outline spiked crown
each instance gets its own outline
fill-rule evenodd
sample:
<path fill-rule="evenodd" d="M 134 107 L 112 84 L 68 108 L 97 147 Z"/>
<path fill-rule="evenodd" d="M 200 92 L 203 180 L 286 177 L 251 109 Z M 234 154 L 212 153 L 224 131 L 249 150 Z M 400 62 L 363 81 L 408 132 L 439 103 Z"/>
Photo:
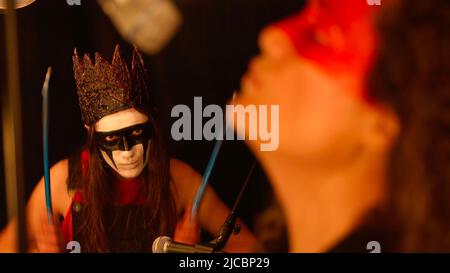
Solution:
<path fill-rule="evenodd" d="M 138 108 L 146 108 L 149 103 L 149 96 L 147 82 L 147 75 L 142 56 L 135 47 L 133 53 L 130 73 L 125 62 L 120 53 L 120 48 L 117 44 L 111 64 L 102 58 L 99 52 L 95 53 L 95 65 L 86 53 L 82 59 L 79 58 L 76 48 L 74 51 L 73 60 L 74 77 L 76 82 L 78 98 L 83 122 L 90 126 L 105 116 L 123 110 L 135 107 Z"/>

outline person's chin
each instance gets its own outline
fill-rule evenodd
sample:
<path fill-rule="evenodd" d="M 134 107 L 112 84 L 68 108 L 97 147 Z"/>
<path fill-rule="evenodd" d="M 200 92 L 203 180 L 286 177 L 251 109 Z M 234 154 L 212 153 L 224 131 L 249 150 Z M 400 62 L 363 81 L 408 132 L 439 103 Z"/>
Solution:
<path fill-rule="evenodd" d="M 122 170 L 119 172 L 120 176 L 121 176 L 126 179 L 130 179 L 138 177 L 140 175 L 141 171 L 139 168 L 134 168 L 136 169 L 126 170 Z"/>

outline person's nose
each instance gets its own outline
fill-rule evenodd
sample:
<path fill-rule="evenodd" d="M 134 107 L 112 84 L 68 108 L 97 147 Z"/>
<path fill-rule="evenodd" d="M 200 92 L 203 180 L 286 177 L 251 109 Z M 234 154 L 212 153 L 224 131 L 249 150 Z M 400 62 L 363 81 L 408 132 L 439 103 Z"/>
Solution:
<path fill-rule="evenodd" d="M 259 46 L 261 50 L 262 55 L 271 59 L 275 61 L 280 61 L 293 55 L 291 53 L 295 53 L 295 49 L 289 36 L 282 30 L 278 28 L 273 26 L 269 26 L 262 31 L 259 38 Z"/>
<path fill-rule="evenodd" d="M 122 158 L 127 159 L 125 160 L 132 158 L 134 155 L 133 149 L 130 146 L 129 148 L 129 143 L 127 141 L 125 137 L 123 139 L 123 150 L 121 150 L 121 154 Z"/>
<path fill-rule="evenodd" d="M 124 137 L 122 138 L 123 146 L 123 150 L 125 151 L 129 151 L 130 149 L 130 148 L 127 141 L 126 137 Z"/>
<path fill-rule="evenodd" d="M 130 160 L 132 157 L 133 159 L 134 153 L 132 149 L 128 149 L 130 150 L 122 151 L 121 150 L 120 156 L 125 160 Z"/>

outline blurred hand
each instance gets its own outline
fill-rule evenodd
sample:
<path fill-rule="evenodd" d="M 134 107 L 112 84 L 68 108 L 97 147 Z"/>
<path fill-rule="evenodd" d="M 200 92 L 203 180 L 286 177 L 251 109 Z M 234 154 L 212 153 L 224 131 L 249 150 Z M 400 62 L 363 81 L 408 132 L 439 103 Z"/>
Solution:
<path fill-rule="evenodd" d="M 35 238 L 36 247 L 38 252 L 47 253 L 55 253 L 62 252 L 63 247 L 62 238 L 62 234 L 60 224 L 60 222 L 56 219 L 53 220 L 53 223 L 49 223 L 46 215 L 42 215 L 41 224 L 39 227 L 39 232 L 36 233 Z"/>
<path fill-rule="evenodd" d="M 175 230 L 174 241 L 187 244 L 197 244 L 200 239 L 201 230 L 196 218 L 191 219 L 191 207 L 188 207 L 185 212 L 182 219 L 178 221 Z"/>

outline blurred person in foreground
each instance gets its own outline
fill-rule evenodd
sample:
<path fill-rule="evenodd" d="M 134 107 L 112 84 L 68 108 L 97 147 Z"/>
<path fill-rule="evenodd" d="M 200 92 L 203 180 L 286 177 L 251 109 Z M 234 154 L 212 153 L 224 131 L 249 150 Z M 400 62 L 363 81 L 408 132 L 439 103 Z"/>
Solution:
<path fill-rule="evenodd" d="M 260 35 L 261 54 L 250 63 L 247 74 L 242 78 L 241 92 L 233 103 L 247 105 L 276 104 L 280 110 L 280 134 L 279 149 L 272 152 L 259 151 L 261 140 L 247 142 L 269 175 L 285 218 L 290 252 L 368 252 L 371 240 L 378 244 L 380 252 L 450 251 L 450 77 L 450 2 L 444 0 L 382 1 L 382 6 L 370 6 L 363 0 L 340 1 L 330 0 L 309 1 L 305 9 L 296 15 L 266 28 Z M 245 133 L 245 128 L 236 126 L 237 132 Z"/>

